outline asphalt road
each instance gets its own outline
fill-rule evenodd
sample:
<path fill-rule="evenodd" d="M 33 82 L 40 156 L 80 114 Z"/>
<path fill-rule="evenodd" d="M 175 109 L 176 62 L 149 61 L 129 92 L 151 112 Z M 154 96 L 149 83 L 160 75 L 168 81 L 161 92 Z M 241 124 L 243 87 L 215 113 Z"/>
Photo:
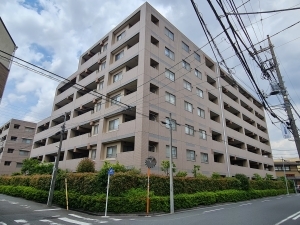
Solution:
<path fill-rule="evenodd" d="M 173 215 L 167 214 L 154 215 L 150 217 L 132 215 L 124 216 L 113 215 L 107 218 L 104 218 L 100 216 L 90 215 L 70 210 L 54 207 L 48 207 L 44 204 L 37 203 L 18 198 L 8 196 L 0 194 L 0 225 L 12 225 L 16 224 L 23 225 L 68 225 L 72 224 L 83 225 L 106 224 L 131 225 L 141 224 L 150 225 L 197 225 L 201 224 L 212 225 L 251 225 L 255 224 L 262 225 L 300 225 L 300 194 L 294 194 L 261 199 L 254 200 L 243 202 L 224 204 L 177 212 Z"/>

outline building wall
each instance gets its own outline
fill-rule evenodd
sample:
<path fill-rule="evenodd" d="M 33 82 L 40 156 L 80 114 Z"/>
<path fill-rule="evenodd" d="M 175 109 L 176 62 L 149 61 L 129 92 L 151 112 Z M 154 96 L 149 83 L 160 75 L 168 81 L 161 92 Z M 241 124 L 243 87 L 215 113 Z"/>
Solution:
<path fill-rule="evenodd" d="M 263 175 L 267 173 L 275 175 L 271 155 L 271 150 L 267 131 L 261 131 L 267 128 L 262 107 L 259 102 L 223 71 L 220 78 L 216 64 L 201 50 L 147 3 L 145 3 L 81 56 L 79 62 L 78 71 L 69 77 L 69 84 L 61 83 L 57 89 L 51 117 L 38 123 L 31 156 L 46 161 L 57 152 L 58 138 L 55 134 L 63 122 L 62 115 L 66 112 L 71 112 L 67 119 L 66 125 L 68 133 L 62 147 L 63 153 L 60 164 L 61 168 L 75 169 L 81 157 L 91 157 L 93 149 L 96 149 L 95 161 L 98 170 L 106 159 L 113 162 L 119 161 L 129 167 L 133 166 L 146 171 L 144 161 L 149 156 L 155 156 L 158 162 L 152 172 L 161 173 L 160 165 L 163 160 L 168 160 L 166 148 L 170 141 L 170 132 L 162 123 L 172 112 L 172 118 L 179 124 L 173 134 L 173 146 L 177 148 L 177 156 L 174 160 L 177 170 L 191 172 L 194 165 L 201 165 L 201 173 L 210 176 L 213 172 L 233 176 L 237 173 L 243 173 L 250 177 L 255 173 Z M 115 158 L 107 158 L 107 147 L 112 145 L 117 145 L 117 154 Z M 109 122 L 119 117 L 118 129 L 109 130 Z M 176 103 L 172 104 L 166 101 L 166 93 L 176 96 Z M 165 73 L 167 68 L 175 74 L 174 82 L 167 78 Z M 184 130 L 186 125 L 193 126 L 194 135 L 187 135 Z M 113 104 L 111 98 L 119 94 L 121 103 Z M 194 151 L 196 157 L 191 161 L 187 156 L 187 151 Z M 198 107 L 205 111 L 205 118 L 200 117 L 197 113 Z M 114 75 L 118 74 L 122 70 L 122 79 L 114 82 Z M 191 113 L 185 109 L 186 102 L 193 104 Z M 174 53 L 174 58 L 166 57 L 166 48 Z M 165 27 L 174 34 L 174 41 L 165 32 Z M 206 131 L 206 139 L 200 139 L 200 130 Z M 204 153 L 208 155 L 208 162 L 202 162 L 201 157 Z M 189 82 L 192 87 L 190 91 L 184 87 L 184 82 Z M 191 69 L 183 68 L 182 60 L 189 64 Z M 100 45 L 104 46 L 107 42 L 107 51 L 100 51 Z M 203 97 L 197 96 L 197 88 L 203 91 Z M 184 51 L 182 42 L 189 46 L 188 51 Z M 203 75 L 199 78 L 195 76 L 196 69 Z M 157 116 L 154 121 L 149 119 L 153 113 Z M 98 112 L 96 103 L 101 103 L 101 108 Z M 116 60 L 122 51 L 124 51 L 122 58 Z M 74 82 L 78 84 L 75 89 L 71 87 Z M 222 124 L 222 111 L 226 123 Z M 98 126 L 98 133 L 94 134 L 95 126 Z M 195 52 L 200 56 L 200 60 L 195 58 Z M 218 88 L 218 78 L 222 87 Z M 103 81 L 103 89 L 99 88 Z M 102 66 L 106 60 L 106 67 Z M 263 144 L 260 138 L 264 138 Z M 260 124 L 263 128 L 258 129 Z"/>
<path fill-rule="evenodd" d="M 15 172 L 20 172 L 22 164 L 22 161 L 30 156 L 30 151 L 32 147 L 32 142 L 37 124 L 29 122 L 13 119 L 7 123 L 0 128 L 0 148 L 1 152 L 0 155 L 0 175 L 7 174 L 11 174 Z M 16 140 L 13 139 L 16 138 Z"/>
<path fill-rule="evenodd" d="M 283 160 L 274 160 L 274 163 L 276 175 L 278 177 L 282 177 L 286 175 L 287 178 L 293 180 L 294 180 L 296 185 L 300 185 L 300 163 L 299 158 L 295 158 L 297 159 L 291 159 L 285 160 L 284 165 L 282 161 Z M 284 166 L 286 168 L 283 168 L 283 164 Z"/>

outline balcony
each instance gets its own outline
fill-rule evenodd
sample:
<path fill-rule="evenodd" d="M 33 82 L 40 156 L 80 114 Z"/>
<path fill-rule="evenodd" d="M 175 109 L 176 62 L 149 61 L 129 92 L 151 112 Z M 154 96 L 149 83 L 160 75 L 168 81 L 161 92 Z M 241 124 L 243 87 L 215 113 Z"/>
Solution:
<path fill-rule="evenodd" d="M 230 137 L 228 137 L 228 145 L 236 148 L 239 149 L 245 150 L 245 143 L 234 138 Z"/>
<path fill-rule="evenodd" d="M 57 117 L 54 119 L 53 118 L 50 124 L 50 127 L 53 127 L 58 125 L 64 122 L 65 114 L 61 114 L 61 115 Z M 67 113 L 66 120 L 67 122 L 70 118 L 70 113 Z"/>
<path fill-rule="evenodd" d="M 43 139 L 42 139 L 38 141 L 34 142 L 33 148 L 38 148 L 42 147 L 46 145 L 46 138 L 45 138 Z"/>
<path fill-rule="evenodd" d="M 230 129 L 240 133 L 243 133 L 243 128 L 239 125 L 235 123 L 230 120 L 226 119 L 226 127 L 230 128 Z"/>
<path fill-rule="evenodd" d="M 239 157 L 234 156 L 230 156 L 230 164 L 235 166 L 244 167 L 248 167 L 248 163 L 247 160 Z"/>
<path fill-rule="evenodd" d="M 73 101 L 73 94 L 70 95 L 64 99 L 54 105 L 54 109 L 53 110 L 55 111 L 63 107 Z"/>
<path fill-rule="evenodd" d="M 245 135 L 255 140 L 258 140 L 258 137 L 256 133 L 249 131 L 251 130 L 244 129 Z"/>
<path fill-rule="evenodd" d="M 222 86 L 222 91 L 224 95 L 225 95 L 233 101 L 237 103 L 239 102 L 238 97 L 228 90 L 226 87 Z"/>
<path fill-rule="evenodd" d="M 226 111 L 235 116 L 239 118 L 241 118 L 241 114 L 240 111 L 239 111 L 230 105 L 228 103 L 224 102 L 224 105 L 225 113 Z M 229 116 L 230 121 L 231 120 L 234 120 L 237 119 L 231 116 Z"/>
<path fill-rule="evenodd" d="M 260 149 L 256 147 L 249 144 L 245 145 L 247 146 L 247 151 L 248 151 L 255 154 L 260 155 Z"/>
<path fill-rule="evenodd" d="M 254 113 L 253 108 L 249 106 L 249 105 L 242 101 L 240 101 L 242 107 L 249 111 L 250 113 Z"/>
<path fill-rule="evenodd" d="M 61 82 L 58 87 L 59 87 L 61 88 L 57 89 L 57 93 L 56 96 L 58 96 L 73 86 L 74 86 L 74 85 L 76 82 L 76 77 L 74 78 L 68 82 L 67 83 L 65 82 Z"/>
<path fill-rule="evenodd" d="M 79 107 L 75 108 L 73 114 L 73 118 L 78 117 L 82 115 L 83 115 L 87 116 L 87 114 L 89 119 L 91 114 L 91 113 L 94 109 L 94 104 L 91 100 L 90 102 L 84 104 Z M 73 120 L 72 122 L 74 122 Z"/>
<path fill-rule="evenodd" d="M 263 166 L 262 163 L 249 160 L 249 167 L 253 169 L 258 169 L 263 170 Z"/>
<path fill-rule="evenodd" d="M 97 93 L 93 93 L 94 90 L 95 92 L 97 88 L 97 84 L 95 81 L 93 82 L 81 89 L 77 91 L 75 95 L 76 96 L 76 100 L 77 99 L 90 93 L 91 92 L 92 92 L 91 95 L 97 95 Z M 100 95 L 99 96 L 100 98 Z"/>

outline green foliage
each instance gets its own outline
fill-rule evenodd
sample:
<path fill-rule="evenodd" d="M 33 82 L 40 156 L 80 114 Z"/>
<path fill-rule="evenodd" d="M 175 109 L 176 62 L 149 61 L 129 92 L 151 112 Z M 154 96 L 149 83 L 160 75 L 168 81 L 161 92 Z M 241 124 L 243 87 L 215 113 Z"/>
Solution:
<path fill-rule="evenodd" d="M 252 177 L 254 180 L 259 181 L 264 179 L 258 174 L 258 173 L 254 173 Z"/>
<path fill-rule="evenodd" d="M 265 178 L 263 179 L 268 180 L 273 180 L 274 179 L 273 175 L 269 174 L 266 173 Z"/>
<path fill-rule="evenodd" d="M 219 173 L 213 172 L 212 176 L 210 177 L 213 179 L 221 179 L 222 177 Z"/>
<path fill-rule="evenodd" d="M 39 174 L 52 174 L 53 168 L 53 164 L 51 163 L 40 163 L 37 159 L 33 159 L 29 158 L 31 159 L 25 159 L 23 160 L 23 164 L 21 169 L 21 173 L 24 174 L 28 175 Z"/>
<path fill-rule="evenodd" d="M 18 176 L 22 174 L 19 172 L 15 172 L 10 175 L 12 176 Z"/>
<path fill-rule="evenodd" d="M 216 203 L 233 202 L 278 195 L 285 194 L 286 190 L 282 189 L 277 190 L 271 189 L 269 190 L 252 190 L 248 191 L 238 190 L 226 190 L 214 192 L 199 192 L 191 194 L 180 194 L 174 196 L 174 203 L 175 209 L 183 209 L 195 207 L 202 205 L 210 205 Z M 115 197 L 109 196 L 108 212 L 117 213 L 132 213 L 145 212 L 146 202 L 145 190 L 139 189 L 134 190 L 132 189 L 125 193 L 123 197 Z M 74 192 L 68 192 L 69 207 L 73 209 L 77 209 L 92 212 L 104 212 L 105 208 L 105 194 L 97 195 L 84 195 Z M 32 187 L 14 186 L 0 186 L 0 193 L 23 198 L 43 203 L 47 203 L 48 191 L 38 190 Z M 169 197 L 162 197 L 154 196 L 152 192 L 151 196 L 150 207 L 150 212 L 169 212 Z M 53 203 L 64 208 L 66 205 L 66 199 L 64 191 L 55 191 L 54 194 Z"/>
<path fill-rule="evenodd" d="M 200 171 L 200 165 L 194 165 L 194 167 L 192 171 L 193 175 L 195 178 L 199 176 L 196 175 L 200 174 L 197 172 Z"/>
<path fill-rule="evenodd" d="M 169 176 L 170 164 L 169 160 L 163 160 L 161 163 L 161 170 L 168 176 Z M 172 170 L 174 174 L 176 171 L 176 166 L 174 162 L 172 160 L 173 167 L 172 165 Z"/>
<path fill-rule="evenodd" d="M 78 164 L 76 170 L 76 172 L 83 173 L 91 172 L 95 172 L 95 162 L 92 160 L 88 158 L 83 158 Z"/>
<path fill-rule="evenodd" d="M 187 172 L 185 171 L 178 171 L 176 175 L 174 176 L 179 177 L 186 177 L 187 176 Z"/>
<path fill-rule="evenodd" d="M 245 191 L 249 190 L 250 186 L 248 177 L 246 175 L 242 174 L 236 174 L 235 177 L 237 179 L 241 182 L 241 190 L 247 190 Z"/>

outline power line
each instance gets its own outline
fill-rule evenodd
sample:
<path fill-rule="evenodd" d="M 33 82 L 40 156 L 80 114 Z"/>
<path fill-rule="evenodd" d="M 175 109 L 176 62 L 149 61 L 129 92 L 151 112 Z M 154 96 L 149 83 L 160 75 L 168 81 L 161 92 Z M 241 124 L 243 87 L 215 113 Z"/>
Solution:
<path fill-rule="evenodd" d="M 290 8 L 277 10 L 265 11 L 257 12 L 253 12 L 237 13 L 232 13 L 230 12 L 225 14 L 228 15 L 242 15 L 257 14 L 269 13 L 280 12 L 287 11 L 296 10 L 300 9 L 300 7 L 296 7 L 298 8 Z M 225 16 L 220 16 L 223 17 Z"/>

